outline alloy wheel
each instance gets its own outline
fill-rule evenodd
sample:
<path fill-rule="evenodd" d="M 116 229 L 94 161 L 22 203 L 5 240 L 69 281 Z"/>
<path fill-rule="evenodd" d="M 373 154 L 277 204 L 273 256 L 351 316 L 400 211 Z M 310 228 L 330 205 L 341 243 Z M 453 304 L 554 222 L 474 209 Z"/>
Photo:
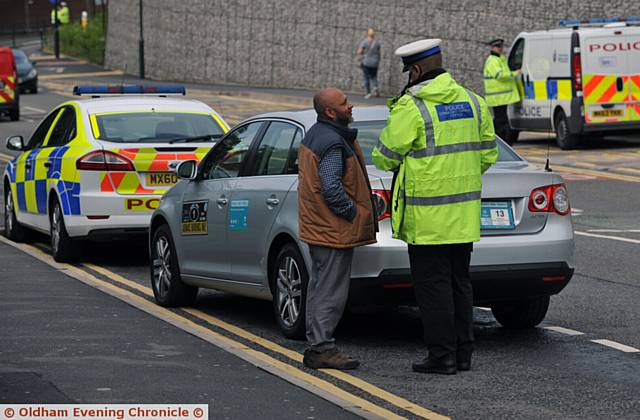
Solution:
<path fill-rule="evenodd" d="M 300 272 L 298 265 L 295 259 L 290 256 L 286 256 L 281 262 L 278 269 L 277 283 L 278 303 L 278 309 L 280 317 L 284 325 L 288 327 L 293 326 L 300 316 L 300 309 L 302 305 L 302 284 Z"/>
<path fill-rule="evenodd" d="M 169 289 L 171 281 L 171 252 L 168 239 L 164 236 L 159 236 L 155 244 L 155 249 L 153 263 L 153 279 L 155 288 L 160 296 L 165 296 Z"/>
<path fill-rule="evenodd" d="M 54 254 L 58 252 L 60 244 L 60 238 L 62 226 L 62 217 L 59 205 L 57 203 L 54 207 L 54 210 L 52 214 L 51 227 L 51 244 Z"/>

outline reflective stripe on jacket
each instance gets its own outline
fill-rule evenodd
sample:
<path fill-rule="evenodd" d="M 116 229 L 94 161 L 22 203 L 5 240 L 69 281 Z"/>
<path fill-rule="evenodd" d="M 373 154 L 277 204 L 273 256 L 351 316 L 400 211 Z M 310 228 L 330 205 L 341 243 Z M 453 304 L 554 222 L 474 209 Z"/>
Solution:
<path fill-rule="evenodd" d="M 410 244 L 422 245 L 463 243 L 478 241 L 480 237 L 480 202 L 482 186 L 481 176 L 497 159 L 498 154 L 493 125 L 488 108 L 482 98 L 457 84 L 447 72 L 413 87 L 392 106 L 388 121 L 372 154 L 374 165 L 381 170 L 398 170 L 392 200 L 392 214 L 393 236 Z"/>
<path fill-rule="evenodd" d="M 487 105 L 492 107 L 516 103 L 521 100 L 515 79 L 517 76 L 517 71 L 511 71 L 505 57 L 491 54 L 486 60 L 484 68 L 484 80 L 485 98 Z"/>

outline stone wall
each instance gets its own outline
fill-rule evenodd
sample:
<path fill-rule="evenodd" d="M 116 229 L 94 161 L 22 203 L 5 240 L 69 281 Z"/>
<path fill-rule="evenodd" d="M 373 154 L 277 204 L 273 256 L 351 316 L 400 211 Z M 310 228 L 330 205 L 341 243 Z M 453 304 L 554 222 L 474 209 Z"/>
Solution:
<path fill-rule="evenodd" d="M 489 51 L 483 42 L 498 37 L 505 38 L 510 43 L 519 32 L 554 28 L 561 19 L 570 18 L 609 17 L 640 15 L 640 2 L 632 0 L 527 0 L 515 1 L 493 0 L 482 1 L 454 0 L 420 1 L 410 0 L 254 0 L 144 0 L 145 67 L 147 76 L 156 79 L 284 88 L 315 88 L 333 86 L 353 92 L 361 92 L 361 73 L 355 58 L 355 52 L 368 27 L 376 28 L 383 52 L 379 75 L 382 91 L 389 94 L 397 92 L 406 82 L 406 75 L 401 72 L 401 65 L 393 52 L 398 46 L 417 39 L 434 37 L 443 38 L 444 65 L 456 79 L 475 89 L 481 89 L 483 63 Z M 138 74 L 139 0 L 117 0 L 109 2 L 109 29 L 106 52 L 107 67 L 125 69 L 127 73 Z"/>

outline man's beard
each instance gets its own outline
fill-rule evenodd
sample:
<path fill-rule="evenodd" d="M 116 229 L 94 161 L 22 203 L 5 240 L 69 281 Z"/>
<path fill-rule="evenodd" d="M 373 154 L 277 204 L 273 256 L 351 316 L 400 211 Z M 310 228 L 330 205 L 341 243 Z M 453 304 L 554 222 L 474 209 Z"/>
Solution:
<path fill-rule="evenodd" d="M 346 114 L 340 114 L 336 115 L 336 123 L 337 123 L 344 126 L 348 126 L 353 120 L 353 119 L 350 115 Z"/>

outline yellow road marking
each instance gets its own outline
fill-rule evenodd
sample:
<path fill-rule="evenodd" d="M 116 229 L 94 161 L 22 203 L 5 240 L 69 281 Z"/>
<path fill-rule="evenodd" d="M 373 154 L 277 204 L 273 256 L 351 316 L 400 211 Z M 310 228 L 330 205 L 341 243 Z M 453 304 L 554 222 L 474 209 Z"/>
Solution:
<path fill-rule="evenodd" d="M 53 80 L 75 78 L 95 77 L 110 76 L 120 76 L 124 73 L 120 70 L 112 70 L 110 71 L 97 72 L 77 73 L 64 73 L 48 75 L 40 75 L 39 78 L 41 80 Z"/>
<path fill-rule="evenodd" d="M 321 369 L 324 373 L 341 380 L 370 394 L 387 402 L 421 417 L 432 419 L 445 419 L 446 417 L 417 405 L 408 400 L 393 394 L 347 373 L 332 369 Z M 283 355 L 301 364 L 303 358 L 301 354 L 228 323 L 197 309 L 189 308 L 182 308 L 182 310 L 197 318 L 223 329 L 272 351 Z M 84 266 L 133 289 L 137 290 L 148 296 L 154 296 L 150 288 L 143 286 L 105 268 L 85 262 Z"/>
<path fill-rule="evenodd" d="M 3 153 L 0 153 L 0 161 L 3 161 L 8 162 L 14 159 L 14 157 Z"/>
<path fill-rule="evenodd" d="M 167 309 L 161 307 L 136 294 L 118 287 L 96 277 L 90 273 L 70 264 L 56 263 L 50 256 L 34 246 L 22 244 L 17 244 L 1 236 L 0 241 L 21 250 L 47 264 L 86 284 L 111 295 L 137 308 L 207 341 L 243 359 L 284 379 L 339 405 L 343 408 L 364 417 L 390 419 L 402 419 L 403 417 L 347 392 L 334 385 L 249 347 L 243 344 L 193 322 Z"/>
<path fill-rule="evenodd" d="M 640 169 L 631 168 L 621 167 L 620 168 L 616 168 L 617 171 L 620 171 L 633 173 L 640 174 Z"/>
<path fill-rule="evenodd" d="M 579 166 L 589 167 L 593 168 L 599 166 L 597 165 L 592 163 L 586 162 L 575 162 L 574 165 Z"/>

